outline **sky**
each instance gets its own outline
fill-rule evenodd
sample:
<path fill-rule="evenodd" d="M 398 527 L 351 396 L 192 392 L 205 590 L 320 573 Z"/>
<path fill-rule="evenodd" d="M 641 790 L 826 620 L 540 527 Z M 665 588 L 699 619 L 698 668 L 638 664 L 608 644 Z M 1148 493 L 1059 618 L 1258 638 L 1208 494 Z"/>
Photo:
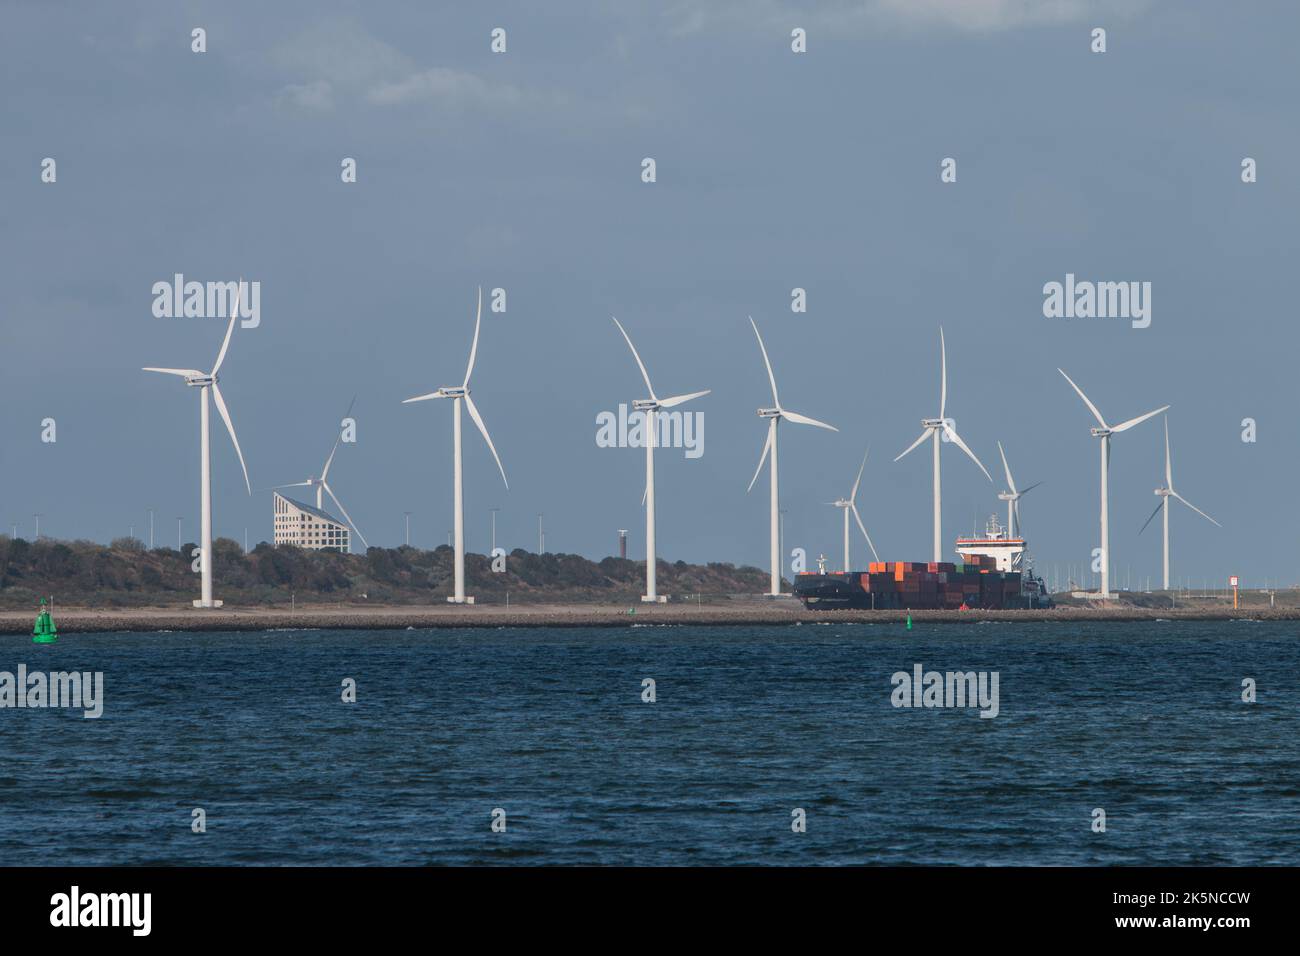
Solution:
<path fill-rule="evenodd" d="M 1300 196 L 1291 163 L 1300 152 L 1293 45 L 1300 13 L 1291 3 L 1049 0 L 477 3 L 8 3 L 0 16 L 0 527 L 64 538 L 145 536 L 152 507 L 160 545 L 198 536 L 198 393 L 141 366 L 211 367 L 226 319 L 155 317 L 153 284 L 173 279 L 260 282 L 260 324 L 235 330 L 220 378 L 255 490 L 251 496 L 215 411 L 212 440 L 215 533 L 252 543 L 272 537 L 271 486 L 317 475 L 353 396 L 357 442 L 340 447 L 330 482 L 371 545 L 398 546 L 411 511 L 413 545 L 445 544 L 452 520 L 450 403 L 401 401 L 462 380 L 473 330 L 476 289 L 505 289 L 505 312 L 485 310 L 472 391 L 509 476 L 508 491 L 468 417 L 464 418 L 466 546 L 487 550 L 491 508 L 499 507 L 497 544 L 534 550 L 542 512 L 548 550 L 607 556 L 625 527 L 632 557 L 644 554 L 644 451 L 597 445 L 597 416 L 646 393 L 611 315 L 627 327 L 661 395 L 713 390 L 684 408 L 703 415 L 703 455 L 658 450 L 658 554 L 664 559 L 767 564 L 767 476 L 745 493 L 762 448 L 769 388 L 749 317 L 762 329 L 785 407 L 838 426 L 838 433 L 786 423 L 779 434 L 785 545 L 839 562 L 841 515 L 825 503 L 846 493 L 869 446 L 859 508 L 883 560 L 930 559 L 932 478 L 926 449 L 893 463 L 938 409 L 940 325 L 948 344 L 948 414 L 995 482 L 952 446 L 943 446 L 944 542 L 1004 511 L 999 440 L 1021 485 L 1044 482 L 1022 501 L 1023 528 L 1040 571 L 1087 565 L 1098 542 L 1098 450 L 1087 409 L 1056 370 L 1063 367 L 1113 423 L 1168 403 L 1175 489 L 1222 524 L 1220 529 L 1181 506 L 1172 512 L 1173 576 L 1196 585 L 1300 581 L 1295 499 L 1286 488 L 1300 461 L 1289 405 L 1296 374 L 1294 231 Z M 1163 429 L 1158 418 L 1114 438 L 1110 475 L 1112 560 L 1121 585 L 1160 575 L 1159 521 L 1138 536 L 1163 478 Z M 1045 283 L 1081 280 L 1151 282 L 1151 322 L 1044 316 Z M 807 312 L 791 311 L 792 289 L 806 289 Z M 1257 161 L 1257 182 L 1242 182 L 1243 158 Z M 940 181 L 943 159 L 956 160 L 956 182 Z M 791 51 L 793 29 L 806 30 L 806 53 Z M 341 181 L 343 159 L 356 160 L 356 183 Z M 206 52 L 191 51 L 193 29 L 206 30 Z M 1106 29 L 1106 52 L 1091 51 L 1095 27 Z M 506 52 L 491 51 L 493 29 L 505 29 Z M 56 182 L 42 182 L 43 159 L 55 159 Z M 655 159 L 656 182 L 642 182 L 644 158 Z M 855 532 L 855 566 L 868 559 Z"/>

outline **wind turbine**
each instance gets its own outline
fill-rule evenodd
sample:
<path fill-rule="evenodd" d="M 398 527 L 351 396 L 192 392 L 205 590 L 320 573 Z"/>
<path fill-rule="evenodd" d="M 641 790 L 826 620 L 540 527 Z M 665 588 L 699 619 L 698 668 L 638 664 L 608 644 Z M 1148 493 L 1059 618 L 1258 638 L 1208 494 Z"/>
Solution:
<path fill-rule="evenodd" d="M 657 444 L 657 411 L 662 408 L 670 408 L 710 393 L 710 389 L 663 399 L 657 398 L 646 369 L 629 336 L 617 318 L 612 318 L 631 350 L 650 395 L 649 399 L 634 400 L 633 409 L 643 412 L 646 455 L 646 480 L 643 502 L 646 510 L 646 592 L 642 597 L 642 602 L 657 602 L 662 599 L 657 595 L 656 584 L 655 490 L 654 449 Z"/>
<path fill-rule="evenodd" d="M 1109 582 L 1110 563 L 1108 517 L 1108 473 L 1111 435 L 1125 431 L 1171 407 L 1166 405 L 1115 426 L 1109 426 L 1093 403 L 1064 371 L 1058 367 L 1059 371 L 1091 411 L 1100 427 L 1090 428 L 1091 435 L 1101 440 L 1100 522 L 1101 534 L 1101 595 L 1103 599 L 1110 597 Z"/>
<path fill-rule="evenodd" d="M 835 427 L 783 408 L 779 401 L 773 370 L 761 336 L 751 315 L 750 320 L 762 353 L 772 391 L 773 407 L 757 409 L 758 416 L 769 420 L 768 432 L 758 466 L 747 490 L 751 490 L 761 472 L 764 462 L 770 454 L 770 553 L 771 573 L 770 596 L 780 596 L 781 564 L 779 533 L 778 465 L 777 446 L 777 425 L 783 418 L 794 423 L 811 425 L 833 431 L 839 431 Z"/>
<path fill-rule="evenodd" d="M 309 477 L 306 481 L 276 486 L 276 488 L 305 487 L 314 487 L 316 491 L 316 509 L 323 509 L 323 494 L 327 493 L 339 510 L 348 524 L 361 540 L 364 546 L 368 548 L 368 543 L 349 515 L 340 501 L 327 483 L 328 472 L 332 464 L 343 434 L 340 429 L 333 447 L 323 466 L 320 477 Z M 355 397 L 343 419 L 348 419 L 355 401 Z"/>
<path fill-rule="evenodd" d="M 1003 464 L 1009 490 L 999 493 L 998 498 L 1007 502 L 1008 511 L 1007 534 L 1008 538 L 1016 538 L 1020 526 L 1019 499 L 1032 490 L 1043 483 L 1036 482 L 1022 490 L 1017 489 L 1002 446 L 999 440 L 998 447 Z"/>
<path fill-rule="evenodd" d="M 212 534 L 209 391 L 228 432 L 240 462 L 249 496 L 251 496 L 251 485 L 231 418 L 218 385 L 218 372 L 225 358 L 238 315 L 242 281 L 241 277 L 234 298 L 234 305 L 222 345 L 211 371 L 206 373 L 193 369 L 146 367 L 142 370 L 183 377 L 187 386 L 200 388 L 200 430 L 201 466 L 200 488 L 201 502 L 200 566 L 201 584 L 201 599 L 193 602 L 195 607 L 208 608 L 221 606 L 222 602 L 212 599 Z"/>
<path fill-rule="evenodd" d="M 461 413 L 462 401 L 482 435 L 497 464 L 507 491 L 508 484 L 502 464 L 482 419 L 470 395 L 469 383 L 474 366 L 481 323 L 481 310 L 482 298 L 480 285 L 478 292 L 478 303 L 474 335 L 464 380 L 461 386 L 443 387 L 433 392 L 408 399 L 402 403 L 410 403 L 434 399 L 451 398 L 453 403 L 454 532 L 454 593 L 447 601 L 454 603 L 467 603 L 464 582 L 464 536 Z"/>
<path fill-rule="evenodd" d="M 840 498 L 830 504 L 843 510 L 843 571 L 848 574 L 850 567 L 850 537 L 849 516 L 851 512 L 868 544 L 876 561 L 879 561 L 879 557 L 857 509 L 855 502 L 868 454 L 864 451 L 864 457 L 858 473 L 848 498 Z"/>
<path fill-rule="evenodd" d="M 1140 535 L 1158 512 L 1163 511 L 1163 589 L 1167 591 L 1169 587 L 1170 554 L 1169 541 L 1169 498 L 1175 498 L 1217 526 L 1222 527 L 1220 523 L 1185 499 L 1173 489 L 1168 424 L 1166 415 L 1165 420 L 1165 486 L 1155 489 L 1154 493 L 1162 499 L 1139 531 Z"/>
<path fill-rule="evenodd" d="M 940 456 L 941 439 L 945 436 L 949 442 L 954 443 L 970 457 L 992 483 L 991 475 L 960 437 L 946 417 L 946 349 L 942 327 L 940 327 L 941 351 L 941 385 L 939 417 L 922 420 L 923 431 L 916 441 L 894 459 L 895 463 L 919 446 L 929 437 L 933 441 L 933 550 L 935 563 L 942 560 L 941 497 Z"/>

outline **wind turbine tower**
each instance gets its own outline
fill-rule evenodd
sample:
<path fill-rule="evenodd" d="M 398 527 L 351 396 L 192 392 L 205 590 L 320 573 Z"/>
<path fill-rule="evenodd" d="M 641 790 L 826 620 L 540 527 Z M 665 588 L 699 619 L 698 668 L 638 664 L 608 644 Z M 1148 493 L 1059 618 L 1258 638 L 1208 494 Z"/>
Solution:
<path fill-rule="evenodd" d="M 764 462 L 770 458 L 770 597 L 780 596 L 781 566 L 780 515 L 778 485 L 777 431 L 779 422 L 785 420 L 799 424 L 805 424 L 833 431 L 839 431 L 834 426 L 788 410 L 780 404 L 772 366 L 763 341 L 751 315 L 750 321 L 758 341 L 771 387 L 773 406 L 756 410 L 759 418 L 768 420 L 767 436 L 757 468 L 747 490 L 751 490 L 762 470 Z"/>
<path fill-rule="evenodd" d="M 856 507 L 856 495 L 858 491 L 867 459 L 868 452 L 864 452 L 864 457 L 850 494 L 847 498 L 840 498 L 830 504 L 843 510 L 843 571 L 847 574 L 850 570 L 851 566 L 849 517 L 851 513 L 868 544 L 876 561 L 880 560 L 873 543 Z"/>
<path fill-rule="evenodd" d="M 1008 538 L 1017 538 L 1020 532 L 1019 499 L 1043 483 L 1038 481 L 1022 490 L 1017 489 L 1002 446 L 999 440 L 998 447 L 1006 477 L 1009 491 L 999 492 L 998 498 L 1007 502 L 1008 513 L 1007 534 Z"/>
<path fill-rule="evenodd" d="M 1165 486 L 1154 489 L 1154 494 L 1160 497 L 1160 502 L 1139 531 L 1140 535 L 1154 518 L 1157 513 L 1162 512 L 1163 532 L 1163 590 L 1169 590 L 1170 572 L 1169 515 L 1169 502 L 1171 498 L 1175 499 L 1219 527 L 1223 527 L 1216 520 L 1181 496 L 1173 487 L 1169 437 L 1167 416 L 1165 416 Z"/>
<path fill-rule="evenodd" d="M 1083 401 L 1100 426 L 1089 429 L 1092 436 L 1100 440 L 1100 478 L 1101 588 L 1100 597 L 1108 600 L 1112 595 L 1109 587 L 1111 560 L 1109 548 L 1108 481 L 1111 435 L 1123 432 L 1166 410 L 1171 406 L 1166 405 L 1115 426 L 1109 426 L 1093 403 L 1064 371 L 1057 369 Z"/>
<path fill-rule="evenodd" d="M 471 397 L 469 385 L 475 362 L 481 322 L 482 294 L 479 286 L 475 330 L 464 380 L 461 386 L 442 387 L 433 392 L 406 399 L 403 404 L 436 399 L 451 399 L 453 423 L 453 472 L 454 490 L 453 495 L 454 527 L 453 536 L 454 558 L 454 594 L 448 597 L 449 602 L 461 604 L 473 602 L 473 598 L 465 595 L 464 550 L 464 532 L 461 409 L 463 404 L 482 435 L 496 463 L 507 490 L 508 482 L 502 464 L 479 412 Z"/>
<path fill-rule="evenodd" d="M 206 373 L 193 369 L 147 367 L 142 370 L 176 376 L 184 379 L 187 386 L 199 388 L 200 410 L 200 554 L 201 598 L 193 602 L 195 607 L 208 608 L 221 606 L 222 601 L 214 601 L 212 594 L 212 529 L 209 395 L 215 404 L 229 434 L 239 460 L 248 492 L 251 497 L 251 484 L 230 415 L 218 384 L 218 373 L 225 359 L 237 319 L 243 283 L 242 278 L 237 285 L 232 312 L 221 348 L 210 372 Z"/>
<path fill-rule="evenodd" d="M 710 389 L 661 399 L 656 396 L 645 366 L 623 326 L 614 318 L 615 323 L 632 353 L 649 393 L 650 398 L 634 400 L 632 408 L 643 413 L 646 454 L 646 477 L 644 499 L 646 514 L 646 592 L 642 597 L 643 602 L 659 602 L 663 600 L 656 592 L 656 530 L 654 449 L 658 442 L 657 414 L 659 410 L 673 407 L 708 394 Z"/>
<path fill-rule="evenodd" d="M 928 439 L 932 439 L 933 449 L 933 561 L 940 562 L 943 555 L 940 452 L 943 439 L 958 446 L 980 469 L 992 483 L 991 475 L 956 432 L 953 422 L 946 417 L 946 348 L 943 331 L 940 326 L 941 354 L 941 391 L 938 417 L 923 419 L 921 423 L 923 428 L 921 435 L 907 449 L 894 459 L 896 463 Z"/>

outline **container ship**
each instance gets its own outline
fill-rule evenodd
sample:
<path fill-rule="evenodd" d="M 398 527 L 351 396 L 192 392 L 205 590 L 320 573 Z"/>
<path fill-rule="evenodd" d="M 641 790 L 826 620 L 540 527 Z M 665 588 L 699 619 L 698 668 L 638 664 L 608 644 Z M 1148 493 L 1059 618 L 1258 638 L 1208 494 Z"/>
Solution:
<path fill-rule="evenodd" d="M 1026 548 L 1025 539 L 1011 536 L 993 516 L 983 536 L 958 537 L 956 551 L 962 562 L 870 562 L 865 572 L 826 572 L 823 565 L 818 571 L 796 574 L 793 593 L 810 609 L 1022 609 L 1052 606 L 1044 582 L 1024 565 Z"/>

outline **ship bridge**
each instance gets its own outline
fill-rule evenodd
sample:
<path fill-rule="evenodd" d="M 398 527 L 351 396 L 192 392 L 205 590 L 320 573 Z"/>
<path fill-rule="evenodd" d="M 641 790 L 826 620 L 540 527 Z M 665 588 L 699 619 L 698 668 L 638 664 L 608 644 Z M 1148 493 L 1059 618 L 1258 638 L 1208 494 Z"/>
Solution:
<path fill-rule="evenodd" d="M 956 553 L 962 557 L 983 556 L 994 557 L 997 570 L 1006 572 L 1019 570 L 1026 550 L 1026 539 L 1010 537 L 1006 529 L 1001 526 L 996 515 L 991 515 L 982 536 L 958 537 L 956 541 Z"/>

